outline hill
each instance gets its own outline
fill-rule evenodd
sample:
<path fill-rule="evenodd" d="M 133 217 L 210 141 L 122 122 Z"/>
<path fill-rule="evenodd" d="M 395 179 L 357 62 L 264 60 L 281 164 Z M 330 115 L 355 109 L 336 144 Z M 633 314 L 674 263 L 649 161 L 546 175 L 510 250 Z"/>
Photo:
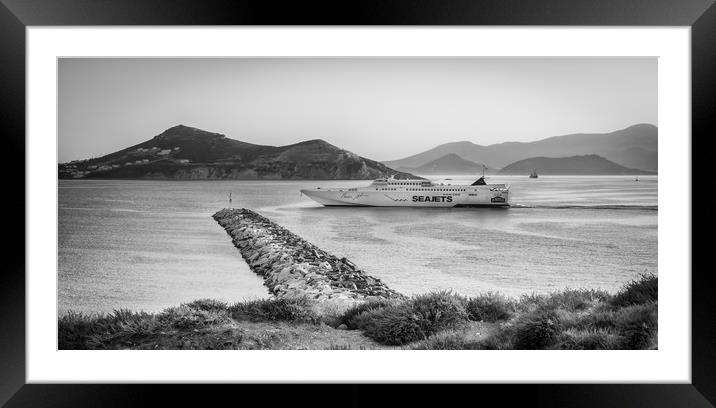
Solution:
<path fill-rule="evenodd" d="M 252 144 L 228 138 L 224 135 L 181 125 L 168 129 L 150 140 L 98 158 L 59 164 L 59 178 L 145 179 L 371 179 L 393 175 L 397 178 L 420 178 L 410 174 L 396 171 L 381 163 L 360 156 L 319 139 L 283 146 L 271 146 Z"/>
<path fill-rule="evenodd" d="M 621 175 L 655 174 L 654 173 L 622 166 L 597 155 L 586 155 L 582 156 L 577 156 L 557 158 L 537 157 L 521 160 L 504 167 L 497 173 L 501 175 L 527 175 L 535 169 L 539 175 Z"/>
<path fill-rule="evenodd" d="M 382 162 L 387 166 L 395 168 L 416 168 L 453 152 L 466 160 L 485 164 L 489 167 L 499 168 L 519 160 L 537 156 L 552 157 L 561 157 L 590 154 L 597 154 L 622 166 L 656 172 L 658 168 L 658 127 L 648 124 L 640 124 L 610 133 L 574 134 L 552 137 L 533 142 L 509 142 L 484 146 L 467 141 L 448 143 L 418 154 L 397 160 Z"/>
<path fill-rule="evenodd" d="M 401 167 L 397 170 L 408 172 L 415 174 L 423 174 L 428 175 L 439 174 L 443 175 L 470 174 L 480 174 L 483 170 L 483 165 L 481 164 L 466 160 L 453 152 L 415 168 L 411 168 Z"/>

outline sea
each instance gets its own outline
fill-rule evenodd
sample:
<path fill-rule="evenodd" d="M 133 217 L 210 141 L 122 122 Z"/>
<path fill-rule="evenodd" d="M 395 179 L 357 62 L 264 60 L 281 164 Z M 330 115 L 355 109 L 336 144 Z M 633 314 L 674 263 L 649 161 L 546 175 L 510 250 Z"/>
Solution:
<path fill-rule="evenodd" d="M 58 180 L 58 315 L 72 311 L 90 313 L 127 309 L 154 312 L 204 297 L 232 302 L 270 297 L 261 279 L 251 271 L 223 229 L 210 216 L 221 208 L 249 208 L 260 213 L 338 257 L 346 257 L 369 274 L 382 279 L 389 287 L 409 295 L 445 289 L 468 296 L 493 291 L 512 297 L 535 293 L 547 293 L 567 288 L 593 288 L 614 292 L 643 273 L 657 274 L 658 208 L 658 176 L 601 176 L 541 176 L 535 180 L 522 176 L 487 176 L 488 183 L 510 184 L 511 208 L 421 208 L 323 207 L 299 193 L 301 188 L 365 186 L 370 181 L 265 181 L 182 181 Z M 434 181 L 446 184 L 472 183 L 474 176 L 429 176 Z"/>

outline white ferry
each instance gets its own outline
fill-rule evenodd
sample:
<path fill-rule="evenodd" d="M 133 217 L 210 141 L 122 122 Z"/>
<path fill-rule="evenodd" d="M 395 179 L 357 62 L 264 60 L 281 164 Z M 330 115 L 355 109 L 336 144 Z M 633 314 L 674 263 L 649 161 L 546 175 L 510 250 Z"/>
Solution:
<path fill-rule="evenodd" d="M 382 178 L 374 180 L 369 186 L 354 188 L 327 188 L 303 189 L 299 191 L 324 206 L 399 206 L 422 207 L 509 207 L 509 186 L 502 184 L 487 184 L 483 176 L 470 185 L 457 185 L 432 182 L 428 180 L 403 180 L 391 178 Z"/>

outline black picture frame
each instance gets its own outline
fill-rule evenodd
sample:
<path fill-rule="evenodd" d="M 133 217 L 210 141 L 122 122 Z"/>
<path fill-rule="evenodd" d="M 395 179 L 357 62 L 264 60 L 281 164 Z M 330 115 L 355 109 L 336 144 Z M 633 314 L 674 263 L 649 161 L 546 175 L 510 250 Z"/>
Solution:
<path fill-rule="evenodd" d="M 0 0 L 0 121 L 6 146 L 4 164 L 13 169 L 25 168 L 25 27 L 30 26 L 146 25 L 493 25 L 690 26 L 692 35 L 692 142 L 706 138 L 716 115 L 716 7 L 711 0 L 670 1 L 666 0 L 498 0 L 342 1 L 324 2 L 301 1 L 279 4 L 268 1 L 182 0 Z M 392 389 L 380 397 L 358 385 L 346 385 L 326 391 L 307 386 L 287 391 L 276 391 L 273 385 L 253 387 L 251 393 L 274 404 L 307 398 L 310 404 L 371 405 L 376 403 L 408 405 L 414 399 L 425 403 L 438 400 L 442 405 L 453 403 L 458 396 L 472 398 L 484 404 L 495 398 L 503 406 L 543 405 L 552 406 L 651 406 L 709 407 L 716 402 L 716 300 L 712 293 L 711 270 L 692 267 L 692 380 L 690 384 L 626 384 L 476 385 L 445 391 L 428 388 Z M 4 181 L 12 187 L 5 201 L 7 218 L 16 223 L 5 242 L 6 261 L 0 291 L 0 403 L 8 407 L 41 406 L 97 406 L 154 405 L 158 396 L 163 405 L 194 402 L 209 406 L 216 398 L 228 397 L 248 403 L 247 388 L 223 387 L 201 388 L 178 385 L 151 387 L 140 385 L 25 385 L 25 225 L 16 214 L 25 213 L 25 220 L 33 215 L 25 212 L 25 180 L 14 174 Z M 54 210 L 54 203 L 47 203 L 48 211 Z"/>

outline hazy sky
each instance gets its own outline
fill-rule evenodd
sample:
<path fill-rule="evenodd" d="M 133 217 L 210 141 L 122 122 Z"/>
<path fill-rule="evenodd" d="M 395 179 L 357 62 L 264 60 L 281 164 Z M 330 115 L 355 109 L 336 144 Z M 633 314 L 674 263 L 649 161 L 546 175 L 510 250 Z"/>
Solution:
<path fill-rule="evenodd" d="M 100 156 L 144 141 L 175 125 L 184 124 L 255 144 L 282 145 L 319 138 L 368 158 L 387 161 L 418 153 L 443 143 L 466 140 L 485 145 L 507 141 L 530 141 L 557 135 L 581 132 L 608 132 L 639 123 L 657 124 L 657 58 L 272 58 L 202 59 L 70 59 L 59 60 L 59 162 Z"/>

